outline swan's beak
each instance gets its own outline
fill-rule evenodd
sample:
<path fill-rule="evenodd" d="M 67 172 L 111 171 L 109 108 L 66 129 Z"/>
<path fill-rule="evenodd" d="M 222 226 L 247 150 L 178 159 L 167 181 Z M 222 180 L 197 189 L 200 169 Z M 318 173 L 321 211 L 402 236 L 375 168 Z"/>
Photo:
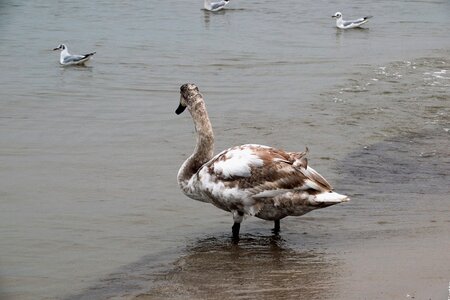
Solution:
<path fill-rule="evenodd" d="M 180 103 L 178 107 L 175 112 L 177 115 L 181 114 L 186 108 L 186 106 L 185 106 Z"/>

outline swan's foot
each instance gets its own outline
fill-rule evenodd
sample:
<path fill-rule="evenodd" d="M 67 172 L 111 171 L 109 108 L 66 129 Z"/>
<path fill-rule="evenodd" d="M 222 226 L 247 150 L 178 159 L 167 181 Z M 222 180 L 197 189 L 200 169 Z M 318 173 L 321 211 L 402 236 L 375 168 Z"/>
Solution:
<path fill-rule="evenodd" d="M 232 227 L 232 238 L 234 242 L 238 242 L 239 240 L 240 223 L 237 223 L 235 222 Z"/>
<path fill-rule="evenodd" d="M 280 220 L 275 220 L 274 223 L 273 233 L 276 234 L 278 234 L 280 231 Z"/>

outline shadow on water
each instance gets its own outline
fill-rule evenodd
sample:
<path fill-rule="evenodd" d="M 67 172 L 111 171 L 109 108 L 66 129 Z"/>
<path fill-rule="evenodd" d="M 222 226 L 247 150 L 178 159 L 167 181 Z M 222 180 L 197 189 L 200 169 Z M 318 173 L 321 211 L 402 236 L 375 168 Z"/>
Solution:
<path fill-rule="evenodd" d="M 125 266 L 118 271 L 108 276 L 95 285 L 79 294 L 71 296 L 65 299 L 108 299 L 112 297 L 135 297 L 135 299 L 246 299 L 250 298 L 269 299 L 322 299 L 333 298 L 333 279 L 339 271 L 339 260 L 333 259 L 325 254 L 316 252 L 312 250 L 295 251 L 287 246 L 285 240 L 278 236 L 258 236 L 249 234 L 243 235 L 238 245 L 233 243 L 228 235 L 217 237 L 210 237 L 199 240 L 188 246 L 181 253 L 162 253 L 156 256 L 147 256 L 132 264 Z M 179 256 L 174 262 L 164 259 L 170 257 Z"/>
<path fill-rule="evenodd" d="M 260 236 L 244 235 L 238 245 L 231 243 L 229 237 L 211 238 L 200 240 L 188 248 L 185 255 L 179 258 L 174 264 L 174 268 L 158 278 L 155 283 L 155 287 L 145 294 L 140 294 L 136 299 L 247 299 L 251 298 L 266 299 L 321 299 L 332 298 L 333 284 L 333 278 L 337 272 L 338 263 L 327 259 L 325 254 L 320 254 L 313 251 L 295 251 L 286 246 L 282 238 L 275 236 Z"/>

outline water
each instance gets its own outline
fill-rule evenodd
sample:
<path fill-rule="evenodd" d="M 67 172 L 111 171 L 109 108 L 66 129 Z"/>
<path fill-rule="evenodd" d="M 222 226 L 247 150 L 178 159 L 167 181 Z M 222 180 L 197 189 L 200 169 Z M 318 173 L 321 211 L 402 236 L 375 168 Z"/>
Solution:
<path fill-rule="evenodd" d="M 215 14 L 201 10 L 202 4 L 179 1 L 82 2 L 8 1 L 0 2 L 0 102 L 0 299 L 63 299 L 129 297 L 148 299 L 210 298 L 237 299 L 283 297 L 287 299 L 381 299 L 411 296 L 444 298 L 448 290 L 450 230 L 448 188 L 450 164 L 449 120 L 450 10 L 449 1 L 355 1 L 319 1 L 311 2 L 287 1 L 234 1 L 228 10 Z M 311 149 L 310 162 L 342 193 L 352 196 L 352 202 L 282 221 L 282 235 L 278 238 L 270 234 L 271 223 L 253 218 L 245 221 L 242 227 L 243 238 L 238 247 L 229 243 L 231 216 L 207 204 L 190 200 L 181 194 L 175 181 L 178 168 L 193 148 L 193 128 L 188 113 L 178 117 L 173 114 L 179 100 L 179 86 L 186 82 L 195 82 L 204 94 L 217 139 L 216 151 L 241 143 L 260 143 L 292 150 Z M 87 67 L 62 68 L 58 64 L 58 54 L 50 50 L 64 42 L 72 53 L 98 51 Z M 335 29 L 331 15 L 340 10 L 348 18 L 369 14 L 376 16 L 362 30 L 342 31 Z"/>

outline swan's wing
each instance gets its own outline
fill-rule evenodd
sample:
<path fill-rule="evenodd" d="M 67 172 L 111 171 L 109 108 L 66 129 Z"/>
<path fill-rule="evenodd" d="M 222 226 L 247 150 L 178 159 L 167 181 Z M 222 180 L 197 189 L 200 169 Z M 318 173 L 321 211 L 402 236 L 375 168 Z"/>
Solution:
<path fill-rule="evenodd" d="M 268 219 L 280 217 L 280 215 L 301 215 L 315 208 L 324 207 L 342 202 L 348 201 L 348 197 L 334 192 L 329 184 L 322 176 L 309 166 L 305 157 L 307 152 L 294 153 L 259 145 L 242 145 L 223 151 L 201 167 L 197 173 L 192 177 L 189 184 L 192 188 L 193 194 L 199 195 L 197 199 L 204 199 L 220 208 L 230 211 L 242 211 L 247 214 L 254 215 L 259 214 L 265 205 L 273 206 L 279 206 L 280 210 L 266 210 L 267 215 L 263 217 Z M 275 216 L 270 214 L 279 213 Z"/>
<path fill-rule="evenodd" d="M 273 197 L 291 191 L 308 191 L 308 193 L 315 194 L 331 191 L 332 189 L 328 182 L 317 172 L 307 165 L 306 152 L 297 153 L 295 152 L 287 152 L 269 147 L 258 145 L 243 145 L 237 147 L 231 148 L 219 154 L 204 166 L 207 168 L 206 172 L 211 176 L 209 179 L 215 181 L 219 184 L 223 184 L 225 188 L 244 190 L 252 197 L 261 198 Z"/>

